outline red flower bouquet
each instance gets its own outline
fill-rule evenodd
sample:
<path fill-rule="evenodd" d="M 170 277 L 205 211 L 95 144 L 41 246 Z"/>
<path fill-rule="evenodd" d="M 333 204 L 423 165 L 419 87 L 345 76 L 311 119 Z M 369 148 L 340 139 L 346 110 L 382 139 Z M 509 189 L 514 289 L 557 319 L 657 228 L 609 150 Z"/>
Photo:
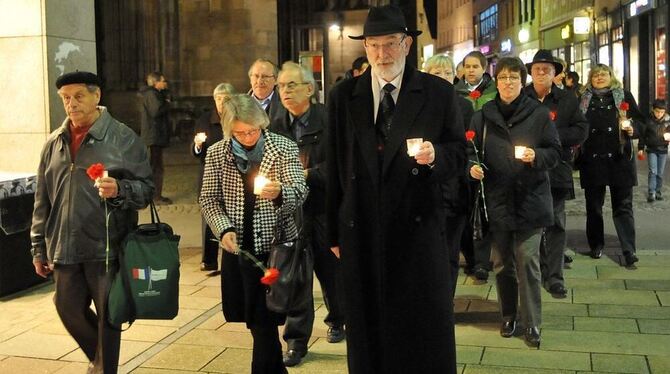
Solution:
<path fill-rule="evenodd" d="M 104 165 L 101 163 L 95 163 L 97 164 L 92 164 L 86 171 L 87 174 L 91 180 L 96 181 L 100 178 L 104 176 Z"/>
<path fill-rule="evenodd" d="M 627 112 L 629 109 L 629 104 L 626 102 L 621 102 L 619 109 L 624 112 Z"/>
<path fill-rule="evenodd" d="M 481 92 L 475 89 L 469 93 L 469 97 L 473 100 L 476 101 L 480 96 L 481 98 Z"/>

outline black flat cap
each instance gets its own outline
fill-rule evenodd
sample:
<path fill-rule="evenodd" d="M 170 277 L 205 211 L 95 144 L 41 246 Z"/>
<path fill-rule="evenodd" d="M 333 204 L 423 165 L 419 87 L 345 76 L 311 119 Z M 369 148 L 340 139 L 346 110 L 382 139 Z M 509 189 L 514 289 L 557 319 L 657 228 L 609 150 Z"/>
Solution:
<path fill-rule="evenodd" d="M 386 6 L 375 7 L 371 7 L 367 16 L 364 26 L 364 31 L 362 35 L 354 36 L 349 35 L 348 37 L 355 40 L 361 40 L 368 36 L 377 36 L 401 33 L 414 37 L 422 33 L 422 31 L 416 30 L 411 30 L 407 29 L 404 15 L 399 7 L 395 5 L 384 5 Z"/>
<path fill-rule="evenodd" d="M 100 88 L 101 84 L 100 80 L 97 75 L 90 72 L 80 71 L 73 72 L 67 73 L 58 77 L 56 81 L 56 86 L 58 90 L 63 86 L 71 84 L 77 84 L 94 85 Z"/>

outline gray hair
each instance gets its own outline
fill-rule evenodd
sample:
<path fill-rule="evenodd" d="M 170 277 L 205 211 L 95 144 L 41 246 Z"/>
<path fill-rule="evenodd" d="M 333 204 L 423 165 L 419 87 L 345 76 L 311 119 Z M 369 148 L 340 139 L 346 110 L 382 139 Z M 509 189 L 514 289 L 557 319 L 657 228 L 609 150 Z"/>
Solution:
<path fill-rule="evenodd" d="M 434 55 L 429 58 L 424 65 L 424 71 L 427 72 L 435 68 L 443 68 L 450 67 L 454 75 L 456 74 L 456 71 L 453 60 L 448 56 L 440 54 L 438 55 Z"/>
<path fill-rule="evenodd" d="M 299 71 L 302 79 L 303 83 L 309 83 L 314 91 L 312 92 L 317 92 L 318 88 L 312 71 L 301 65 L 291 61 L 286 61 L 282 66 L 282 68 L 279 74 L 287 70 Z"/>
<path fill-rule="evenodd" d="M 256 64 L 259 63 L 263 63 L 270 64 L 272 67 L 275 78 L 278 76 L 278 67 L 271 61 L 268 59 L 260 58 L 256 60 L 250 65 L 248 72 L 248 75 L 251 76 L 251 71 Z"/>
<path fill-rule="evenodd" d="M 154 86 L 155 84 L 156 83 L 160 81 L 163 76 L 163 74 L 162 73 L 158 71 L 154 71 L 147 74 L 146 79 L 147 85 L 150 86 Z"/>
<path fill-rule="evenodd" d="M 251 96 L 242 94 L 234 94 L 224 104 L 225 112 L 221 121 L 224 137 L 226 139 L 232 139 L 232 123 L 236 120 L 263 130 L 267 128 L 270 122 L 266 113 L 262 108 Z"/>
<path fill-rule="evenodd" d="M 225 82 L 219 84 L 214 88 L 212 96 L 215 96 L 219 94 L 230 95 L 236 94 L 237 93 L 233 85 L 229 83 Z"/>

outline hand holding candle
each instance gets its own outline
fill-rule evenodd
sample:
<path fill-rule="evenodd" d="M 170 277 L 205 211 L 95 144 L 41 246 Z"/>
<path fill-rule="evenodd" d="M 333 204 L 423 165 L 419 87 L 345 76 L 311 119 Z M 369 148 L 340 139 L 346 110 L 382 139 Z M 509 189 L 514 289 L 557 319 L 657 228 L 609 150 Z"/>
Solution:
<path fill-rule="evenodd" d="M 418 151 L 414 156 L 415 159 L 418 165 L 425 165 L 432 164 L 435 160 L 435 150 L 431 142 L 427 141 L 423 141 L 420 145 Z"/>
<path fill-rule="evenodd" d="M 406 140 L 407 146 L 407 152 L 410 157 L 415 157 L 418 153 L 423 142 L 423 138 L 410 138 Z"/>
<path fill-rule="evenodd" d="M 515 158 L 518 159 L 522 159 L 523 156 L 526 149 L 526 147 L 524 146 L 514 146 L 514 150 Z"/>
<path fill-rule="evenodd" d="M 200 148 L 207 138 L 207 136 L 205 132 L 199 132 L 195 135 L 194 140 L 194 142 L 197 147 Z"/>
<path fill-rule="evenodd" d="M 281 192 L 281 183 L 276 181 L 272 181 L 261 175 L 260 175 L 255 178 L 254 185 L 254 194 L 259 195 L 259 197 L 264 199 L 273 200 L 277 198 Z"/>
<path fill-rule="evenodd" d="M 630 120 L 626 119 L 623 119 L 621 123 L 621 129 L 626 132 L 629 136 L 633 136 L 634 131 Z"/>
<path fill-rule="evenodd" d="M 670 133 L 665 133 L 664 132 L 663 137 L 666 142 L 670 142 Z"/>
<path fill-rule="evenodd" d="M 535 158 L 535 153 L 533 149 L 529 147 L 523 146 L 515 146 L 515 157 L 516 159 L 520 159 L 522 162 L 529 163 L 533 162 Z"/>
<path fill-rule="evenodd" d="M 263 189 L 269 181 L 266 177 L 262 175 L 258 175 L 254 180 L 254 194 L 257 195 L 261 195 Z"/>

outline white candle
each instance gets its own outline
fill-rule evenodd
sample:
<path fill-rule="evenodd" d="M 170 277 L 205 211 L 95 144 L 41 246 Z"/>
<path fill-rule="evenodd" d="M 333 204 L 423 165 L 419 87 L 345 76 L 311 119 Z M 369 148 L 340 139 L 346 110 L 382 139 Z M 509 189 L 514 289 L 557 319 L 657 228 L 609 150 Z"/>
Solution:
<path fill-rule="evenodd" d="M 200 132 L 196 134 L 196 137 L 199 142 L 205 142 L 207 137 L 206 133 L 202 132 Z"/>
<path fill-rule="evenodd" d="M 670 133 L 664 133 L 663 136 L 665 141 L 670 141 Z"/>
<path fill-rule="evenodd" d="M 421 138 L 411 138 L 406 140 L 407 146 L 407 152 L 410 157 L 415 157 L 418 152 L 419 152 L 421 144 L 423 143 L 423 139 Z"/>
<path fill-rule="evenodd" d="M 631 127 L 631 123 L 630 120 L 625 120 L 623 121 L 622 122 L 622 129 L 627 129 Z"/>
<path fill-rule="evenodd" d="M 521 159 L 523 156 L 527 147 L 523 146 L 515 146 L 514 148 L 515 158 L 517 159 Z"/>
<path fill-rule="evenodd" d="M 254 194 L 256 195 L 260 195 L 262 191 L 265 186 L 269 181 L 270 180 L 261 175 L 259 175 L 255 178 L 254 183 Z"/>
<path fill-rule="evenodd" d="M 103 176 L 101 177 L 106 178 L 108 177 L 108 171 L 106 170 L 103 171 Z"/>

